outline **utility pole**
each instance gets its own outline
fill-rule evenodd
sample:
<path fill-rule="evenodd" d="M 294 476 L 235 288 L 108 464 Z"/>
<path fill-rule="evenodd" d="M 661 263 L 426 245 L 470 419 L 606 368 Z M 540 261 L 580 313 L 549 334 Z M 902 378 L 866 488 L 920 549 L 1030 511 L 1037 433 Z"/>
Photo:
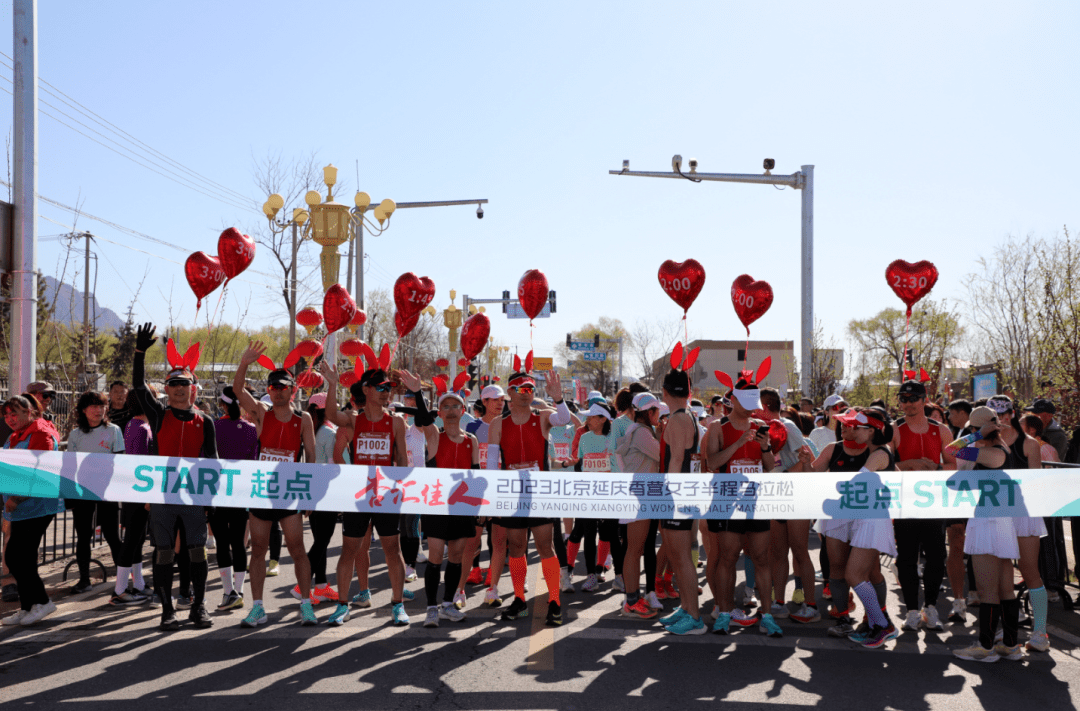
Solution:
<path fill-rule="evenodd" d="M 37 283 L 36 278 L 36 221 L 37 163 L 36 140 L 38 92 L 36 33 L 37 0 L 13 0 L 13 182 L 14 222 L 12 275 L 13 279 L 10 380 L 11 393 L 19 393 L 36 378 Z"/>
<path fill-rule="evenodd" d="M 91 235 L 88 231 L 82 234 L 85 239 L 84 285 L 83 297 L 84 303 L 83 315 L 84 333 L 83 362 L 84 371 L 89 362 L 90 346 L 90 338 L 91 334 L 89 317 L 90 289 L 89 273 L 90 257 L 90 245 Z"/>

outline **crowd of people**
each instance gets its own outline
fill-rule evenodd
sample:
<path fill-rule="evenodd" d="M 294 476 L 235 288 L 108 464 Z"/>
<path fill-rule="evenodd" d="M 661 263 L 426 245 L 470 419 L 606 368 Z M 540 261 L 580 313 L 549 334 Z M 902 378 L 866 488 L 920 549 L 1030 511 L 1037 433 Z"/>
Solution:
<path fill-rule="evenodd" d="M 117 567 L 112 606 L 159 605 L 161 630 L 180 629 L 179 607 L 196 628 L 210 627 L 208 529 L 223 590 L 218 612 L 245 610 L 242 627 L 266 625 L 266 577 L 278 574 L 282 540 L 294 567 L 301 625 L 345 625 L 354 609 L 372 606 L 369 576 L 372 535 L 376 533 L 387 563 L 393 625 L 411 624 L 404 606 L 422 561 L 427 627 L 466 620 L 469 589 L 483 587 L 482 606 L 500 607 L 505 622 L 528 617 L 526 553 L 531 539 L 547 589 L 547 625 L 562 625 L 562 595 L 609 587 L 624 595 L 619 614 L 660 626 L 673 635 L 730 634 L 737 628 L 758 628 L 762 634 L 780 638 L 795 625 L 829 624 L 828 634 L 868 648 L 881 648 L 903 630 L 942 630 L 939 595 L 947 577 L 951 603 L 948 621 L 965 626 L 971 606 L 978 605 L 978 642 L 953 651 L 960 659 L 990 662 L 1048 650 L 1046 589 L 1038 573 L 1039 540 L 1047 531 L 1041 518 L 792 520 L 678 518 L 659 520 L 565 519 L 214 508 L 169 504 L 129 504 L 4 496 L 4 518 L 9 528 L 4 560 L 16 582 L 21 610 L 2 619 L 4 625 L 33 625 L 57 610 L 37 572 L 36 555 L 49 522 L 66 507 L 74 512 L 79 578 L 72 592 L 89 591 L 90 539 L 97 521 Z M 429 404 L 420 377 L 407 371 L 368 370 L 348 388 L 349 400 L 340 402 L 337 370 L 322 362 L 327 389 L 296 409 L 297 383 L 290 371 L 276 368 L 265 377 L 266 396 L 257 400 L 246 376 L 266 347 L 257 341 L 244 351 L 232 382 L 220 395 L 221 416 L 215 419 L 195 405 L 197 377 L 188 365 L 174 366 L 165 377 L 163 398 L 145 380 L 145 353 L 157 342 L 151 323 L 138 329 L 131 388 L 116 382 L 107 395 L 89 391 L 78 398 L 67 451 L 461 469 L 654 473 L 789 473 L 1038 468 L 1063 457 L 1068 444 L 1049 401 L 1037 400 L 1028 414 L 1007 396 L 939 405 L 929 401 L 923 382 L 903 382 L 894 408 L 879 400 L 868 407 L 849 407 L 839 395 L 785 406 L 780 393 L 757 382 L 748 370 L 707 404 L 691 398 L 691 377 L 677 368 L 667 373 L 658 394 L 635 382 L 610 400 L 594 391 L 580 404 L 565 400 L 558 373 L 547 373 L 543 394 L 530 372 L 510 374 L 506 388 L 489 384 L 471 404 L 458 392 L 439 392 Z M 60 439 L 40 395 L 29 391 L 2 403 L 8 448 L 57 450 Z M 889 614 L 882 556 L 893 557 L 905 616 L 895 622 Z M 1020 606 L 1014 583 L 1014 561 L 1029 592 L 1033 626 L 1024 646 L 1019 639 Z M 333 586 L 328 579 L 328 546 L 340 521 L 342 540 Z M 153 584 L 143 577 L 143 548 L 149 533 Z M 507 566 L 514 591 L 507 602 L 498 587 Z M 747 583 L 739 595 L 735 579 L 742 559 Z M 314 608 L 323 602 L 334 609 L 320 620 Z M 819 541 L 818 574 L 809 549 Z M 303 516 L 307 516 L 311 542 L 306 548 Z M 787 437 L 769 435 L 779 425 Z"/>

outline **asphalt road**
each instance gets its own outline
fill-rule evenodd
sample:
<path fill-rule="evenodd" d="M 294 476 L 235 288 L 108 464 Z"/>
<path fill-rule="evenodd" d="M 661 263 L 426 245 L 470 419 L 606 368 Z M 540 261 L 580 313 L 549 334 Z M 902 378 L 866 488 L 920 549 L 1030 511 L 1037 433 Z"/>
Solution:
<path fill-rule="evenodd" d="M 981 664 L 953 659 L 950 649 L 970 643 L 976 632 L 974 615 L 966 625 L 947 625 L 945 632 L 906 632 L 881 650 L 868 650 L 826 636 L 827 622 L 804 626 L 781 620 L 786 637 L 769 640 L 752 627 L 727 636 L 676 637 L 663 633 L 658 624 L 618 617 L 622 596 L 605 583 L 597 593 L 563 594 L 564 626 L 554 629 L 543 626 L 547 596 L 535 554 L 530 554 L 530 599 L 542 597 L 529 618 L 510 623 L 497 620 L 498 610 L 481 607 L 482 587 L 471 588 L 466 621 L 425 630 L 422 579 L 407 585 L 418 595 L 407 607 L 414 623 L 407 628 L 390 627 L 388 582 L 378 545 L 372 546 L 374 608 L 356 612 L 344 627 L 299 627 L 299 604 L 288 594 L 295 581 L 286 555 L 280 576 L 268 579 L 266 604 L 272 622 L 253 631 L 238 626 L 247 609 L 214 614 L 212 630 L 157 631 L 158 611 L 144 607 L 119 609 L 108 606 L 110 583 L 80 596 L 62 598 L 59 612 L 34 628 L 0 627 L 0 706 L 58 709 L 73 701 L 80 711 L 262 709 L 615 709 L 629 711 L 707 707 L 723 699 L 733 709 L 759 709 L 766 705 L 817 706 L 827 702 L 827 709 L 1047 709 L 1071 709 L 1080 695 L 1080 613 L 1066 613 L 1052 604 L 1052 652 L 1028 656 L 1024 661 Z M 888 572 L 892 617 L 900 619 L 895 582 Z M 220 581 L 212 569 L 208 600 L 220 600 Z M 507 574 L 500 587 L 507 604 L 512 590 Z M 332 606 L 323 604 L 316 613 L 325 620 Z M 330 552 L 333 565 L 340 539 L 336 537 Z"/>

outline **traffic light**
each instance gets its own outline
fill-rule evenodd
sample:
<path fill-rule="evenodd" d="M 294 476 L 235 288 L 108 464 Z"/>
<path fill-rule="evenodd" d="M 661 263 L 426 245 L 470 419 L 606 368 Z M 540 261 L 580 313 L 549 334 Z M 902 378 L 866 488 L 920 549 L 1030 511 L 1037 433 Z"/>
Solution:
<path fill-rule="evenodd" d="M 913 352 L 910 347 L 906 349 L 906 357 L 905 359 L 908 367 L 914 370 L 914 361 Z"/>
<path fill-rule="evenodd" d="M 479 367 L 477 363 L 470 363 L 466 368 L 469 378 L 467 385 L 467 388 L 471 390 L 475 389 Z"/>
<path fill-rule="evenodd" d="M 597 334 L 594 337 L 594 348 L 598 349 L 600 346 L 600 336 L 601 335 Z"/>
<path fill-rule="evenodd" d="M 510 293 L 507 289 L 502 292 L 502 311 L 505 315 L 508 311 L 508 305 L 510 298 Z"/>
<path fill-rule="evenodd" d="M 554 290 L 550 290 L 549 293 L 550 313 L 556 313 L 556 293 Z"/>
<path fill-rule="evenodd" d="M 572 338 L 571 334 L 568 333 L 566 337 L 566 342 L 567 348 L 571 348 L 572 342 Z"/>

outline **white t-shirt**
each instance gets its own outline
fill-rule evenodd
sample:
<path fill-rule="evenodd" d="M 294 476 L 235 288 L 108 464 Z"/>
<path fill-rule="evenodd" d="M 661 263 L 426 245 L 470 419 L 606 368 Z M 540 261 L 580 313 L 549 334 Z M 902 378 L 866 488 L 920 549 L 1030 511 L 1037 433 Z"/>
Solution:
<path fill-rule="evenodd" d="M 121 454 L 125 453 L 125 447 L 123 434 L 117 424 L 107 423 L 94 428 L 88 433 L 77 427 L 71 431 L 68 437 L 67 451 L 74 452 L 103 453 L 112 453 Z"/>

